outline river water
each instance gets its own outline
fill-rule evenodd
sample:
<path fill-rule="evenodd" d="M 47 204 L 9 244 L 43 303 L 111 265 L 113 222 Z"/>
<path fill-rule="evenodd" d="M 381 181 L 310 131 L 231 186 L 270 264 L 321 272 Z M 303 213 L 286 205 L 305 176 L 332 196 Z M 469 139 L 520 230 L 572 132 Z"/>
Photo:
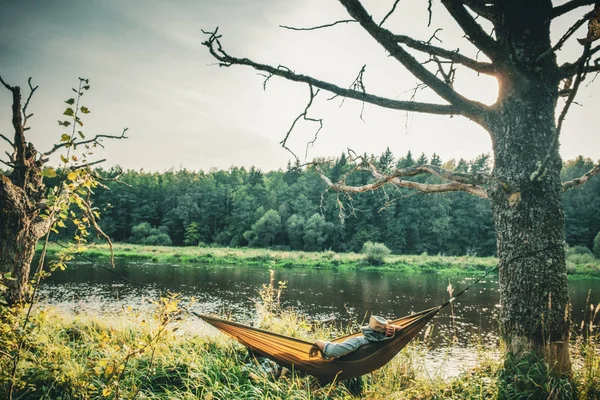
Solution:
<path fill-rule="evenodd" d="M 252 320 L 255 299 L 261 286 L 268 283 L 270 274 L 266 268 L 195 265 L 167 265 L 136 263 L 125 263 L 110 272 L 98 265 L 88 264 L 75 264 L 66 271 L 55 272 L 43 285 L 41 292 L 42 302 L 55 305 L 66 311 L 75 312 L 115 313 L 129 307 L 141 310 L 152 308 L 149 301 L 169 292 L 179 292 L 184 300 L 195 298 L 194 310 L 201 313 L 229 314 L 235 321 L 246 322 Z M 339 326 L 347 327 L 350 322 L 362 321 L 369 312 L 391 319 L 439 305 L 450 297 L 447 289 L 450 283 L 456 293 L 478 278 L 432 274 L 406 274 L 394 272 L 340 271 L 309 269 L 280 269 L 275 271 L 275 281 L 286 281 L 286 288 L 282 291 L 281 304 L 317 320 L 331 320 Z M 433 321 L 434 329 L 427 364 L 433 370 L 440 371 L 440 360 L 453 360 L 443 368 L 444 375 L 453 375 L 475 363 L 477 358 L 476 343 L 493 346 L 497 343 L 499 330 L 499 296 L 496 278 L 489 278 L 477 284 L 453 303 L 453 309 L 446 307 Z M 590 303 L 597 304 L 600 300 L 600 280 L 571 280 L 569 284 L 569 293 L 573 308 L 572 317 L 577 326 L 581 322 L 590 291 Z M 455 330 L 458 342 L 449 346 Z M 451 316 L 451 311 L 454 315 L 454 325 Z"/>

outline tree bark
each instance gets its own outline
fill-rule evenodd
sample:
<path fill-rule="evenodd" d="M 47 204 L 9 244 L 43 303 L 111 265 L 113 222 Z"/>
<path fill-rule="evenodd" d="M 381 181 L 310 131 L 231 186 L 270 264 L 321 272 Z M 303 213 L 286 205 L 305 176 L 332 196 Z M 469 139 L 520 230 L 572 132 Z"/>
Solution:
<path fill-rule="evenodd" d="M 27 215 L 27 201 L 23 190 L 15 185 L 4 175 L 0 175 L 0 221 L 0 274 L 10 273 L 13 279 L 5 282 L 8 289 L 5 298 L 9 305 L 24 301 L 27 297 L 27 282 L 38 236 L 32 234 L 34 224 Z"/>
<path fill-rule="evenodd" d="M 21 92 L 18 86 L 13 87 L 5 85 L 13 94 L 12 117 L 12 122 L 15 132 L 13 144 L 14 152 L 10 159 L 13 164 L 13 169 L 9 176 L 0 173 L 0 274 L 10 273 L 12 279 L 3 282 L 9 289 L 3 296 L 9 305 L 17 304 L 28 300 L 28 284 L 31 262 L 34 256 L 36 243 L 49 229 L 49 222 L 40 218 L 39 214 L 42 209 L 45 190 L 42 178 L 42 164 L 37 158 L 37 153 L 32 143 L 26 142 L 24 134 L 26 129 L 21 111 Z"/>
<path fill-rule="evenodd" d="M 558 68 L 554 55 L 537 62 L 537 56 L 550 48 L 549 27 L 550 20 L 546 15 L 551 9 L 551 2 L 538 0 L 530 2 L 505 1 L 497 34 L 499 42 L 511 56 L 511 61 L 516 67 L 501 77 L 499 99 L 490 117 L 488 125 L 492 135 L 495 160 L 493 175 L 498 184 L 488 189 L 498 238 L 498 254 L 501 262 L 500 273 L 500 285 L 501 321 L 508 352 L 520 359 L 528 353 L 544 358 L 559 374 L 571 372 L 568 350 L 569 326 L 568 295 L 565 256 L 563 245 L 565 228 L 560 173 L 562 164 L 557 145 L 555 115 L 558 96 Z M 532 174 L 547 160 L 544 175 L 535 180 Z"/>

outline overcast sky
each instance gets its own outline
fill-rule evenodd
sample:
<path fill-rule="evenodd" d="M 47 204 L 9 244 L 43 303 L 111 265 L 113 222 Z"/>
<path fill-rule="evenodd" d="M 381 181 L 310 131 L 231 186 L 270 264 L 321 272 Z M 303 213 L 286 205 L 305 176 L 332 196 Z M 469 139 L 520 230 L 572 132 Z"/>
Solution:
<path fill-rule="evenodd" d="M 296 116 L 302 112 L 308 99 L 308 86 L 272 78 L 263 92 L 263 79 L 256 71 L 243 67 L 218 68 L 202 43 L 206 38 L 201 32 L 219 27 L 224 47 L 230 54 L 285 67 L 348 87 L 366 63 L 364 81 L 368 92 L 396 99 L 409 99 L 417 81 L 383 51 L 357 24 L 340 25 L 326 30 L 298 32 L 281 29 L 279 24 L 301 27 L 320 25 L 349 17 L 336 0 L 155 0 L 21 1 L 0 0 L 0 75 L 10 84 L 26 87 L 29 76 L 39 88 L 29 107 L 34 114 L 27 137 L 41 150 L 48 150 L 65 130 L 57 124 L 78 77 L 90 78 L 91 90 L 82 100 L 93 112 L 84 118 L 86 134 L 119 134 L 124 127 L 129 127 L 129 140 L 109 143 L 96 157 L 108 159 L 106 166 L 118 164 L 126 168 L 162 171 L 171 168 L 205 169 L 255 165 L 265 170 L 284 168 L 292 156 L 278 145 Z M 398 158 L 410 150 L 414 155 L 439 153 L 443 160 L 475 157 L 492 151 L 488 133 L 464 118 L 415 114 L 381 109 L 366 104 L 361 121 L 361 102 L 329 100 L 330 94 L 321 93 L 309 115 L 324 120 L 324 127 L 315 145 L 308 150 L 307 158 L 339 156 L 346 148 L 380 155 L 388 146 Z M 434 4 L 432 26 L 427 28 L 427 1 L 403 0 L 385 26 L 395 32 L 427 40 L 438 27 L 443 46 L 475 56 L 475 52 L 439 4 Z M 580 155 L 600 159 L 600 137 L 596 115 L 600 109 L 599 90 L 592 84 L 582 90 L 576 105 L 567 120 L 560 143 L 564 160 Z M 468 97 L 490 104 L 494 102 L 497 91 L 495 79 L 459 71 L 456 88 Z M 315 131 L 315 124 L 302 123 L 294 132 L 289 146 L 304 159 L 305 148 Z M 0 91 L 0 133 L 11 136 L 9 91 Z M 392 6 L 394 0 L 373 0 L 363 2 L 375 19 L 380 20 Z M 555 42 L 579 13 L 573 12 L 552 25 Z M 559 55 L 559 62 L 574 59 L 582 48 L 575 41 Z M 417 100 L 444 103 L 426 89 L 417 93 Z M 5 142 L 0 143 L 0 155 L 9 148 Z"/>

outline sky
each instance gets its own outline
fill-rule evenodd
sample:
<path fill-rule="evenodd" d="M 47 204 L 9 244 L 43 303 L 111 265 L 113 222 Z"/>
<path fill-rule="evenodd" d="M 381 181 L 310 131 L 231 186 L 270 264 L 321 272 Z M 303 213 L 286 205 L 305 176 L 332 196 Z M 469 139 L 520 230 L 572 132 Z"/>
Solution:
<path fill-rule="evenodd" d="M 105 148 L 92 156 L 96 159 L 106 158 L 105 166 L 119 165 L 126 169 L 154 171 L 185 168 L 191 170 L 227 169 L 232 166 L 256 166 L 264 171 L 284 168 L 293 156 L 278 144 L 308 101 L 308 86 L 273 77 L 263 90 L 263 77 L 246 66 L 219 67 L 202 44 L 207 37 L 203 32 L 219 28 L 222 44 L 229 54 L 287 68 L 349 88 L 363 65 L 367 65 L 364 80 L 367 92 L 395 99 L 409 100 L 417 82 L 356 24 L 343 24 L 327 29 L 300 32 L 282 29 L 279 25 L 302 27 L 322 25 L 349 17 L 336 0 L 168 0 L 87 0 L 0 0 L 0 74 L 7 83 L 27 88 L 28 76 L 39 87 L 28 108 L 33 114 L 27 134 L 38 150 L 47 152 L 66 130 L 57 124 L 80 77 L 89 78 L 91 89 L 81 100 L 92 111 L 82 119 L 87 137 L 99 134 L 118 135 L 128 126 L 127 141 L 104 141 Z M 388 147 L 397 158 L 409 152 L 441 155 L 442 160 L 471 159 L 491 151 L 491 140 L 484 130 L 466 118 L 407 113 L 365 105 L 361 120 L 362 103 L 349 99 L 343 102 L 327 93 L 320 93 L 308 115 L 324 121 L 316 143 L 308 148 L 317 126 L 303 121 L 293 130 L 288 146 L 304 161 L 319 157 L 336 157 L 346 150 L 379 155 Z M 394 32 L 426 40 L 439 28 L 437 44 L 475 57 L 476 52 L 438 2 L 434 2 L 431 27 L 427 27 L 427 1 L 403 0 L 385 26 Z M 560 152 L 565 160 L 581 155 L 600 160 L 600 137 L 595 113 L 600 109 L 598 82 L 584 85 L 563 129 Z M 459 69 L 455 88 L 468 97 L 492 105 L 498 89 L 495 79 Z M 9 91 L 0 90 L 0 133 L 11 137 Z M 362 2 L 376 20 L 381 20 L 395 1 L 391 0 L 369 0 Z M 554 22 L 552 33 L 556 42 L 580 13 L 574 11 Z M 559 62 L 575 59 L 582 48 L 572 39 L 559 55 Z M 432 91 L 417 91 L 416 100 L 443 103 Z M 0 158 L 8 148 L 8 143 L 0 141 Z M 575 37 L 585 36 L 584 28 Z"/>

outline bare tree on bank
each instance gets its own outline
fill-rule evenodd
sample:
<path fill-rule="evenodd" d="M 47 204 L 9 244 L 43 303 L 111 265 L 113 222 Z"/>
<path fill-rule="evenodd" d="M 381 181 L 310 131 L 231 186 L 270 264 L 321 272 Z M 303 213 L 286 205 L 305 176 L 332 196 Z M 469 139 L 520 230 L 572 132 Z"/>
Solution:
<path fill-rule="evenodd" d="M 501 322 L 508 353 L 519 359 L 531 353 L 544 358 L 560 373 L 570 373 L 567 277 L 563 244 L 565 235 L 562 193 L 583 183 L 600 171 L 600 163 L 581 178 L 562 184 L 559 176 L 562 163 L 558 150 L 559 135 L 566 115 L 586 74 L 600 71 L 597 55 L 600 46 L 594 43 L 600 38 L 600 2 L 592 0 L 572 0 L 555 7 L 550 0 L 440 0 L 443 7 L 464 33 L 464 39 L 477 48 L 482 59 L 468 57 L 457 50 L 437 45 L 393 32 L 385 27 L 385 21 L 402 7 L 397 0 L 381 21 L 375 21 L 359 0 L 339 0 L 351 18 L 312 28 L 282 27 L 297 30 L 315 30 L 350 24 L 359 25 L 394 59 L 441 99 L 439 103 L 395 100 L 367 92 L 363 83 L 364 67 L 350 88 L 298 73 L 286 67 L 266 64 L 229 54 L 222 45 L 219 31 L 205 32 L 209 38 L 203 43 L 221 66 L 245 65 L 265 73 L 268 80 L 274 76 L 310 85 L 310 99 L 305 109 L 294 122 L 281 143 L 284 149 L 296 123 L 302 119 L 322 124 L 320 120 L 308 118 L 307 113 L 319 90 L 389 109 L 443 115 L 460 115 L 483 127 L 491 136 L 495 166 L 490 174 L 466 175 L 428 165 L 397 170 L 387 175 L 365 161 L 362 165 L 373 173 L 374 181 L 365 186 L 355 187 L 324 178 L 330 189 L 347 192 L 365 192 L 389 184 L 429 193 L 455 191 L 464 191 L 490 200 L 497 234 L 497 249 L 501 264 L 500 271 Z M 458 66 L 495 78 L 500 86 L 496 103 L 489 105 L 470 99 L 458 92 L 453 85 Z M 587 26 L 587 36 L 579 39 L 582 54 L 576 59 L 558 66 L 556 54 L 578 29 Z M 573 12 L 580 12 L 580 19 L 553 44 L 550 38 L 550 25 L 553 20 Z M 403 179 L 420 174 L 434 174 L 445 180 L 440 184 L 423 184 Z M 480 24 L 481 19 L 493 27 L 493 34 L 488 34 Z M 566 99 L 564 105 L 558 106 L 561 95 Z M 424 63 L 417 61 L 424 56 L 429 60 Z"/>
<path fill-rule="evenodd" d="M 0 172 L 0 278 L 7 290 L 2 297 L 8 305 L 20 304 L 31 300 L 29 284 L 31 265 L 38 240 L 48 235 L 51 229 L 64 226 L 64 222 L 71 220 L 76 226 L 81 238 L 89 225 L 108 240 L 96 222 L 97 214 L 89 202 L 89 195 L 98 182 L 90 167 L 106 160 L 87 161 L 86 155 L 89 151 L 83 152 L 83 157 L 73 154 L 71 150 L 79 148 L 90 149 L 99 145 L 102 138 L 117 139 L 125 139 L 126 128 L 120 136 L 98 135 L 87 139 L 82 131 L 83 124 L 79 115 L 90 113 L 89 109 L 79 103 L 79 99 L 89 88 L 89 81 L 79 77 L 79 87 L 75 89 L 76 97 L 67 100 L 67 108 L 63 115 L 66 120 L 57 122 L 72 131 L 62 135 L 61 139 L 47 152 L 39 152 L 32 142 L 27 141 L 28 122 L 34 113 L 28 113 L 28 106 L 37 88 L 32 86 L 29 78 L 29 93 L 24 104 L 20 86 L 11 86 L 0 77 L 0 83 L 12 94 L 12 126 L 14 133 L 11 138 L 1 133 L 0 138 L 8 143 L 12 149 L 12 153 L 5 152 L 6 158 L 0 160 L 8 170 L 7 174 Z M 64 178 L 60 188 L 55 188 L 52 193 L 47 193 L 43 178 L 56 176 L 55 169 L 46 166 L 50 156 L 58 152 L 64 150 L 67 154 L 61 156 Z M 67 213 L 71 204 L 77 204 L 84 216 L 78 219 Z"/>

